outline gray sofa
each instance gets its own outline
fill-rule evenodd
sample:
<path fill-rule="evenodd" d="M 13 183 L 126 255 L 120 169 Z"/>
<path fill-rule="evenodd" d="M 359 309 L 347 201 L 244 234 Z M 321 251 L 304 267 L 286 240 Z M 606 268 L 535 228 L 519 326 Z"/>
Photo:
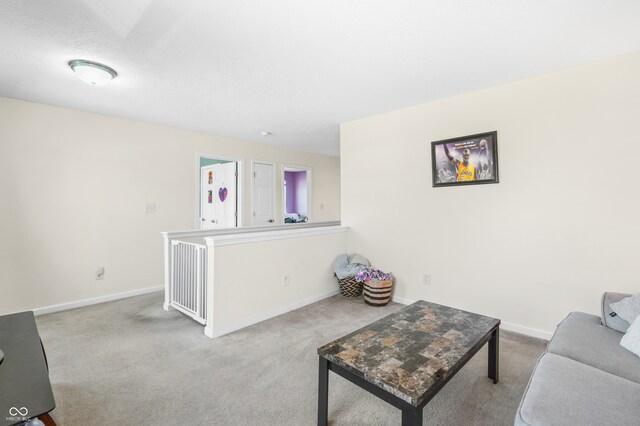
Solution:
<path fill-rule="evenodd" d="M 623 333 L 614 329 L 624 330 L 630 325 L 618 317 L 611 317 L 608 305 L 629 295 L 617 293 L 604 293 L 602 300 L 602 317 L 579 312 L 572 312 L 560 323 L 545 352 L 539 359 L 520 404 L 515 421 L 515 426 L 562 426 L 605 425 L 609 426 L 640 425 L 640 358 L 620 345 Z"/>

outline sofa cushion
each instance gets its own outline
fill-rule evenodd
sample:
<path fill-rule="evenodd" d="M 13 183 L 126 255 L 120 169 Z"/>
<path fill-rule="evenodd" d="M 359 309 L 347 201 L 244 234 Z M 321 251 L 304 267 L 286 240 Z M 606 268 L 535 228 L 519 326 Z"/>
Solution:
<path fill-rule="evenodd" d="M 640 357 L 640 316 L 638 316 L 629 328 L 626 334 L 622 337 L 621 342 L 621 346 L 630 351 L 636 355 Z"/>
<path fill-rule="evenodd" d="M 634 322 L 637 317 L 640 316 L 640 294 L 636 294 L 625 298 L 617 302 L 610 304 L 610 308 L 619 316 L 624 320 L 630 324 Z"/>
<path fill-rule="evenodd" d="M 600 324 L 600 318 L 594 315 L 580 312 L 572 312 L 561 322 L 547 347 L 547 351 L 556 354 L 561 355 L 627 379 L 640 383 L 640 359 L 619 344 L 623 334 Z"/>
<path fill-rule="evenodd" d="M 629 326 L 628 322 L 618 315 L 611 309 L 610 305 L 630 296 L 629 294 L 610 292 L 606 292 L 602 294 L 601 303 L 601 323 L 606 326 L 613 329 L 624 333 Z"/>
<path fill-rule="evenodd" d="M 539 360 L 520 405 L 515 421 L 515 426 L 547 425 L 561 426 L 592 425 L 626 425 L 635 424 L 640 418 L 640 384 L 616 376 L 564 357 L 546 352 Z"/>

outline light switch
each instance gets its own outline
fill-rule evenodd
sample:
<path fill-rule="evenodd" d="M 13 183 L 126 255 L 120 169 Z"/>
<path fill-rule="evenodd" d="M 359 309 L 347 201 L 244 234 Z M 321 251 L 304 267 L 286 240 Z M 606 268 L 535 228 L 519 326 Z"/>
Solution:
<path fill-rule="evenodd" d="M 423 285 L 431 285 L 431 274 L 425 273 L 422 276 L 422 281 Z"/>
<path fill-rule="evenodd" d="M 149 203 L 145 204 L 145 213 L 148 214 L 152 214 L 156 212 L 156 204 L 154 203 Z"/>

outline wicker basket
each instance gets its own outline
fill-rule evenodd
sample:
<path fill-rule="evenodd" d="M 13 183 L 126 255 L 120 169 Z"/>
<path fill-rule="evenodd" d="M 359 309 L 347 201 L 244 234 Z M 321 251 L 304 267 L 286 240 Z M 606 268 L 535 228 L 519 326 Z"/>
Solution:
<path fill-rule="evenodd" d="M 362 283 L 357 282 L 354 275 L 354 277 L 349 277 L 342 279 L 338 279 L 339 286 L 341 295 L 347 297 L 358 297 L 362 292 Z"/>
<path fill-rule="evenodd" d="M 384 306 L 389 303 L 393 287 L 393 280 L 370 280 L 364 282 L 364 302 L 373 306 Z"/>

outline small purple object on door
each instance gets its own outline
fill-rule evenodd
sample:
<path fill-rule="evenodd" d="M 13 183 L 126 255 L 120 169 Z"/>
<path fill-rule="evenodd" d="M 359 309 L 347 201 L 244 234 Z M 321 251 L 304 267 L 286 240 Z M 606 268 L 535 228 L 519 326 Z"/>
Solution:
<path fill-rule="evenodd" d="M 219 189 L 219 197 L 221 202 L 223 202 L 226 200 L 228 193 L 228 191 L 226 187 L 224 187 Z"/>

